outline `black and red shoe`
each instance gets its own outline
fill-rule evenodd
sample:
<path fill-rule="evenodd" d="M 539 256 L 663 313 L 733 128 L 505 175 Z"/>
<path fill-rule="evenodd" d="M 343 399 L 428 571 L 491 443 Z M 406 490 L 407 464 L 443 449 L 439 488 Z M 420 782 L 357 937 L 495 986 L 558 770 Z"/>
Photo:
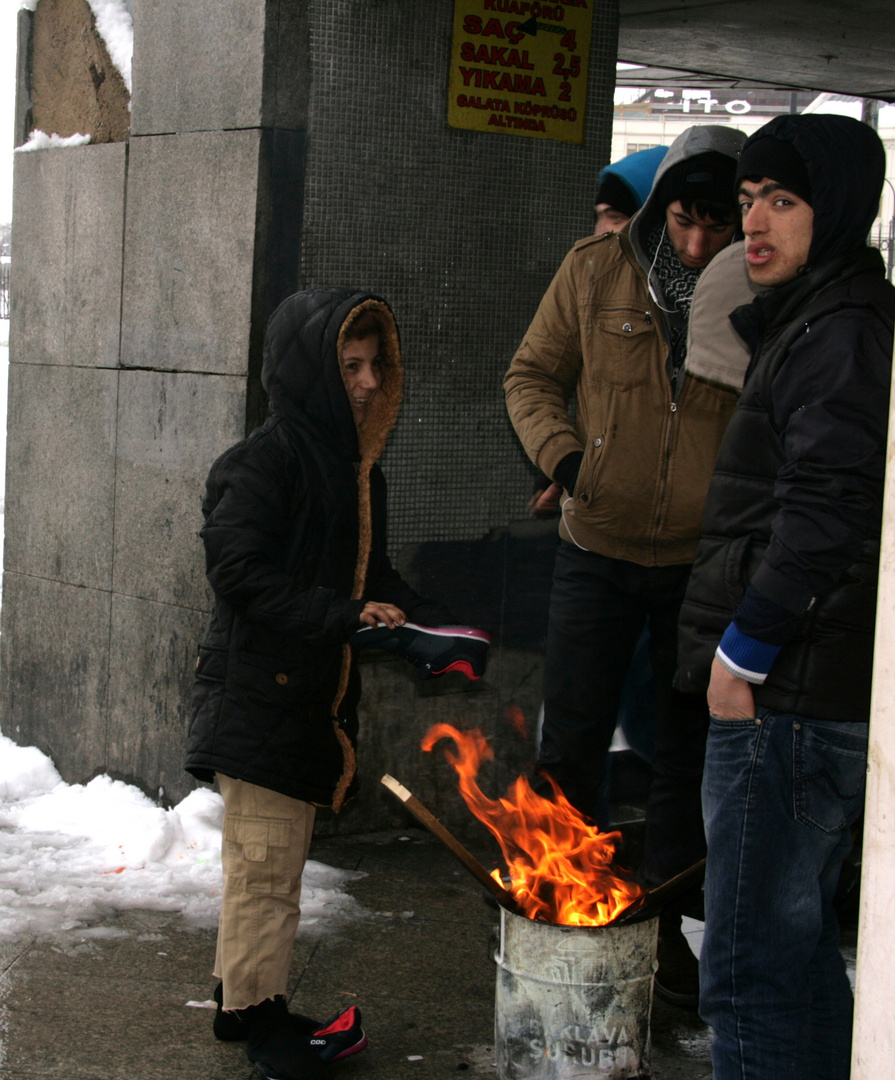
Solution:
<path fill-rule="evenodd" d="M 484 672 L 492 636 L 484 630 L 460 626 L 428 627 L 409 622 L 391 629 L 381 622 L 375 627 L 366 626 L 355 632 L 349 641 L 357 648 L 372 648 L 393 652 L 420 668 L 420 678 L 432 678 L 453 671 L 459 671 L 471 680 L 478 680 Z"/>
<path fill-rule="evenodd" d="M 222 984 L 218 983 L 214 991 L 217 1010 L 213 1026 L 214 1035 L 221 1041 L 244 1041 L 251 1038 L 253 1030 L 261 1028 L 266 1032 L 276 1029 L 281 1043 L 277 1054 L 266 1054 L 276 1061 L 283 1057 L 284 1049 L 298 1052 L 302 1046 L 307 1047 L 325 1062 L 346 1058 L 363 1050 L 368 1042 L 361 1024 L 361 1015 L 357 1006 L 350 1006 L 325 1023 L 287 1010 L 285 998 L 281 997 L 246 1010 L 226 1012 L 222 1010 Z M 269 1067 L 268 1080 L 274 1080 L 277 1072 L 288 1073 L 279 1060 L 280 1068 L 261 1065 L 259 1071 Z"/>
<path fill-rule="evenodd" d="M 350 1006 L 339 1013 L 330 1021 L 310 1036 L 309 1045 L 326 1062 L 341 1060 L 360 1052 L 367 1046 L 367 1038 L 363 1029 L 360 1010 L 355 1006 Z"/>

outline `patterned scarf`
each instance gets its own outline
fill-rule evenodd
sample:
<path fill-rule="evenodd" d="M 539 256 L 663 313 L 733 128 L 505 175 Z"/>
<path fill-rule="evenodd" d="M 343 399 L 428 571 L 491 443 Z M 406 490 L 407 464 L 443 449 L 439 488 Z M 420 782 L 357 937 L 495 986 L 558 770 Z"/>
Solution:
<path fill-rule="evenodd" d="M 671 309 L 670 327 L 671 331 L 671 344 L 673 355 L 682 361 L 685 347 L 687 326 L 693 292 L 702 270 L 701 268 L 689 268 L 682 264 L 661 224 L 657 224 L 649 234 L 647 249 L 660 285 L 664 306 Z"/>

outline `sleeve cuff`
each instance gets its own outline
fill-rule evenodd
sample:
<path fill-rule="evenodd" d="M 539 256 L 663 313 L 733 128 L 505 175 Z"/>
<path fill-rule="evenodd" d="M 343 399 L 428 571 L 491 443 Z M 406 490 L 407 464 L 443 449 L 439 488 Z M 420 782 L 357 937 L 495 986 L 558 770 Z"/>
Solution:
<path fill-rule="evenodd" d="M 720 663 L 733 674 L 750 683 L 758 685 L 763 684 L 782 646 L 768 644 L 746 635 L 739 631 L 734 624 L 730 623 L 723 636 L 715 654 Z"/>
<path fill-rule="evenodd" d="M 556 466 L 570 453 L 583 453 L 583 447 L 573 432 L 561 431 L 551 436 L 544 444 L 533 459 L 537 467 L 550 477 L 554 477 Z"/>
<path fill-rule="evenodd" d="M 575 488 L 583 459 L 583 453 L 579 451 L 568 454 L 559 464 L 554 471 L 554 479 L 567 493 L 572 494 Z"/>

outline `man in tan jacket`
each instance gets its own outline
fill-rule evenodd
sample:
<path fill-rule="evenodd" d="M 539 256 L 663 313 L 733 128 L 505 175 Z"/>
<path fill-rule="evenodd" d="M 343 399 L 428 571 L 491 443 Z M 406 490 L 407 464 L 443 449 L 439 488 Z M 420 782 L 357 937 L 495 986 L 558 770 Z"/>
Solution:
<path fill-rule="evenodd" d="M 567 256 L 546 293 L 505 377 L 506 402 L 512 423 L 529 457 L 561 490 L 560 538 L 550 604 L 544 678 L 544 724 L 534 787 L 549 797 L 554 782 L 578 811 L 594 817 L 623 681 L 639 636 L 647 624 L 656 699 L 656 765 L 660 773 L 667 753 L 700 768 L 707 718 L 703 704 L 673 691 L 678 615 L 699 537 L 701 516 L 718 445 L 736 401 L 735 390 L 688 377 L 685 364 L 687 323 L 692 292 L 703 269 L 732 240 L 736 222 L 733 182 L 737 154 L 746 136 L 726 126 L 690 127 L 675 140 L 660 167 L 645 205 L 621 232 L 580 240 Z M 640 875 L 646 885 L 657 885 L 702 857 L 704 846 L 698 792 L 683 808 L 672 789 L 663 795 L 661 785 L 651 793 L 647 824 L 648 847 Z M 680 932 L 680 914 L 662 919 L 657 991 L 678 1004 L 695 1007 L 698 985 L 695 961 Z M 577 399 L 574 423 L 568 410 L 571 397 Z"/>

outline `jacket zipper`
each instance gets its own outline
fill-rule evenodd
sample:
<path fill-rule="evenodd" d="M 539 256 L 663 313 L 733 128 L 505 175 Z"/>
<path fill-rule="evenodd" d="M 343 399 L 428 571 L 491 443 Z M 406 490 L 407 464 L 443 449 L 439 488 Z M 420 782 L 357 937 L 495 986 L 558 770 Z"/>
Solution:
<path fill-rule="evenodd" d="M 670 386 L 671 398 L 669 405 L 671 414 L 666 435 L 664 458 L 662 464 L 660 493 L 657 502 L 653 541 L 653 562 L 658 563 L 658 542 L 664 511 L 665 495 L 666 495 L 675 416 L 678 410 L 678 399 L 682 390 L 685 377 L 685 369 L 683 363 L 678 372 L 668 371 L 669 360 L 672 356 L 671 336 L 670 329 L 659 304 L 650 287 L 649 276 L 644 272 L 632 247 L 632 253 L 625 252 L 626 256 L 636 269 L 644 278 L 648 297 L 656 302 L 658 308 L 657 317 L 665 339 L 667 352 L 664 365 L 666 378 Z M 644 315 L 645 322 L 650 323 L 653 318 L 653 310 L 645 310 Z"/>
<path fill-rule="evenodd" d="M 669 405 L 670 416 L 666 434 L 661 476 L 661 484 L 658 498 L 653 539 L 653 556 L 654 564 L 658 564 L 658 542 L 664 516 L 668 477 L 678 403 L 685 379 L 685 365 L 681 364 L 678 369 L 672 369 L 668 379 L 671 399 Z M 663 320 L 663 328 L 666 332 L 668 355 L 666 359 L 666 371 L 668 362 L 672 354 L 668 329 Z M 651 312 L 646 312 L 647 319 L 651 318 Z"/>

